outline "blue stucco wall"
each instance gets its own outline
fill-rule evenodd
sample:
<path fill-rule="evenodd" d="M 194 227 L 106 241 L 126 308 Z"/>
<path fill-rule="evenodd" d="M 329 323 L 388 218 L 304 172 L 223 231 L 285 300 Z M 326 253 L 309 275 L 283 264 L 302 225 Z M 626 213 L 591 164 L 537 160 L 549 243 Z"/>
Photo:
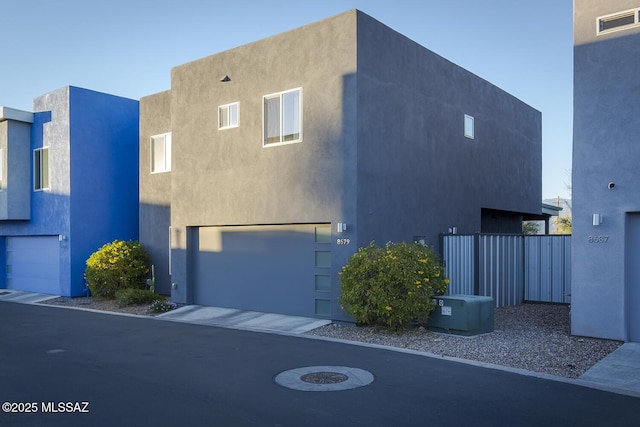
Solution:
<path fill-rule="evenodd" d="M 71 253 L 70 294 L 79 296 L 84 286 L 83 277 L 86 259 L 101 246 L 116 239 L 123 240 L 138 240 L 138 134 L 139 112 L 138 101 L 127 99 L 79 88 L 70 87 L 70 113 L 71 179 L 70 232 L 69 241 Z"/>
<path fill-rule="evenodd" d="M 31 219 L 27 221 L 0 221 L 0 236 L 64 236 L 60 241 L 59 294 L 65 296 L 78 296 L 84 293 L 84 271 L 86 259 L 100 246 L 115 239 L 138 239 L 138 101 L 131 100 L 75 87 L 64 87 L 34 99 L 34 121 L 31 131 L 30 151 L 45 146 L 49 147 L 50 188 L 45 191 L 31 191 Z M 0 265 L 6 265 L 5 254 L 2 250 L 0 257 Z M 30 291 L 38 292 L 43 290 L 34 285 Z M 33 171 L 29 188 L 33 188 Z M 6 286 L 4 273 L 1 286 Z"/>
<path fill-rule="evenodd" d="M 572 333 L 576 335 L 623 340 L 629 339 L 629 322 L 631 312 L 640 308 L 630 306 L 629 293 L 638 283 L 629 283 L 627 267 L 638 264 L 637 259 L 629 259 L 628 251 L 631 243 L 638 238 L 627 231 L 629 215 L 640 211 L 640 194 L 638 160 L 640 156 L 638 141 L 638 119 L 640 112 L 640 26 L 597 35 L 595 23 L 598 17 L 620 12 L 640 6 L 636 0 L 575 0 L 574 5 L 574 18 L 575 43 L 574 54 L 574 130 L 572 180 L 573 212 L 572 263 L 572 300 L 571 319 Z M 603 224 L 593 226 L 592 214 L 603 215 Z M 615 188 L 609 189 L 609 182 L 615 183 Z"/>

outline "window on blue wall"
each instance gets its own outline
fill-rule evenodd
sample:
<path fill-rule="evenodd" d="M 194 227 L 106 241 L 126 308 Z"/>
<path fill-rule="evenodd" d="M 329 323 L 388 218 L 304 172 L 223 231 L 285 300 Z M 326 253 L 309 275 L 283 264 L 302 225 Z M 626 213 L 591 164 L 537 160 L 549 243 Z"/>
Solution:
<path fill-rule="evenodd" d="M 34 160 L 33 164 L 34 178 L 34 191 L 40 191 L 49 189 L 49 147 L 42 147 L 44 148 L 34 149 Z"/>
<path fill-rule="evenodd" d="M 263 97 L 263 146 L 268 146 L 293 143 L 302 141 L 302 88 L 295 89 L 278 93 L 267 95 Z"/>
<path fill-rule="evenodd" d="M 474 139 L 475 135 L 474 122 L 474 117 L 465 114 L 464 117 L 464 136 L 471 139 Z"/>
<path fill-rule="evenodd" d="M 159 173 L 171 171 L 171 133 L 166 134 L 152 136 L 150 140 L 150 151 L 151 173 Z"/>
<path fill-rule="evenodd" d="M 218 121 L 219 129 L 224 129 L 238 127 L 239 125 L 239 103 L 235 103 L 219 106 L 218 111 Z"/>

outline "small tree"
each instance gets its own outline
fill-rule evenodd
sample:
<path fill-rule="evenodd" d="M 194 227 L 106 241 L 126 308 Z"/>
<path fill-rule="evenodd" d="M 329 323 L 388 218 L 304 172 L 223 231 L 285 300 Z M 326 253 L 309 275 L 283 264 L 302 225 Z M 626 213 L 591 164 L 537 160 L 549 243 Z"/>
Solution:
<path fill-rule="evenodd" d="M 132 288 L 144 289 L 144 278 L 149 271 L 147 266 L 149 259 L 147 252 L 139 242 L 115 240 L 111 243 L 104 245 L 90 256 L 86 263 L 85 278 L 92 295 L 101 297 L 114 298 L 116 293 L 119 289 Z"/>
<path fill-rule="evenodd" d="M 561 216 L 558 218 L 557 227 L 557 233 L 562 234 L 572 234 L 572 217 L 570 216 Z"/>
<path fill-rule="evenodd" d="M 539 233 L 539 224 L 536 222 L 529 221 L 525 221 L 523 222 L 522 223 L 522 233 L 526 235 L 535 235 Z"/>
<path fill-rule="evenodd" d="M 445 293 L 449 280 L 444 277 L 444 270 L 436 253 L 427 246 L 417 243 L 388 243 L 385 248 L 381 248 L 372 243 L 368 246 L 358 250 L 349 260 L 340 273 L 341 289 L 339 301 L 342 307 L 360 324 L 373 324 L 387 326 L 398 331 L 411 322 L 426 321 L 429 314 L 435 307 L 432 296 Z"/>

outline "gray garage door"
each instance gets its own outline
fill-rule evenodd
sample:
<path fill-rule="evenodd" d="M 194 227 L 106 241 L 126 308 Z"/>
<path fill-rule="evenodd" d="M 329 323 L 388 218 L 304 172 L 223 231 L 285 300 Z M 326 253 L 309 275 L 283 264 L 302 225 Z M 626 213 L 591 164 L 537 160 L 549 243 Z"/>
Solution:
<path fill-rule="evenodd" d="M 7 288 L 11 289 L 52 294 L 60 294 L 60 281 L 59 267 L 60 261 L 58 236 L 34 236 L 32 237 L 6 237 L 6 258 Z"/>
<path fill-rule="evenodd" d="M 193 295 L 195 304 L 295 315 L 331 317 L 332 302 L 329 297 L 331 289 L 331 224 L 297 224 L 293 225 L 222 227 L 202 227 L 193 233 L 192 255 L 194 272 Z"/>

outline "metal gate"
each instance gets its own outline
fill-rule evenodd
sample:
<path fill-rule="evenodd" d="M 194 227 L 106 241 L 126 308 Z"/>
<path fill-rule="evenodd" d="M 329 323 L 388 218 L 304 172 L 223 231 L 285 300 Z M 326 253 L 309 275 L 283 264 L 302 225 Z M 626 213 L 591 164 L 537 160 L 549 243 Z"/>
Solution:
<path fill-rule="evenodd" d="M 571 268 L 570 235 L 513 235 L 475 234 L 473 235 L 442 235 L 442 254 L 446 275 L 450 279 L 449 294 L 459 294 L 489 296 L 493 297 L 497 307 L 520 304 L 525 301 L 570 303 Z"/>

